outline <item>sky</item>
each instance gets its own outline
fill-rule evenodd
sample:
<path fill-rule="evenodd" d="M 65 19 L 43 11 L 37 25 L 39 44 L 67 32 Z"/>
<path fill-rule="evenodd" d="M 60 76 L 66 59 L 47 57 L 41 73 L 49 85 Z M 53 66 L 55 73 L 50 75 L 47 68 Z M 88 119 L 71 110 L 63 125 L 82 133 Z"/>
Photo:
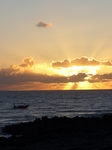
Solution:
<path fill-rule="evenodd" d="M 112 89 L 112 8 L 112 0 L 43 0 L 0 0 L 0 90 L 69 90 L 102 89 Z"/>

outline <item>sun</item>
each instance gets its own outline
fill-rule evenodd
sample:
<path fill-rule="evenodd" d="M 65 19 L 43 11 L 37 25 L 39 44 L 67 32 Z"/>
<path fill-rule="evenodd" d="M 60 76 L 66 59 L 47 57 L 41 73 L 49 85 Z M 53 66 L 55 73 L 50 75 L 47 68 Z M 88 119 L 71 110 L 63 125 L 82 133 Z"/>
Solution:
<path fill-rule="evenodd" d="M 99 66 L 88 66 L 87 69 L 88 70 L 87 74 L 93 74 L 93 75 L 97 74 L 98 69 L 99 71 Z"/>
<path fill-rule="evenodd" d="M 63 91 L 64 90 L 71 90 L 75 89 L 76 90 L 89 89 L 93 89 L 93 84 L 90 84 L 88 81 L 91 75 L 93 75 L 97 74 L 98 69 L 99 71 L 99 66 L 75 66 L 69 67 L 65 68 L 67 67 L 54 68 L 44 63 L 45 64 L 39 64 L 34 66 L 33 71 L 36 72 L 40 73 L 44 73 L 48 72 L 46 73 L 51 76 L 55 75 L 67 77 L 68 78 L 74 75 L 76 75 L 76 77 L 79 73 L 83 73 L 87 74 L 87 77 L 85 77 L 85 81 L 81 82 L 80 81 L 78 82 L 69 82 L 69 81 L 68 79 L 68 83 L 64 83 Z"/>
<path fill-rule="evenodd" d="M 56 73 L 63 76 L 69 77 L 75 74 L 76 75 L 83 70 L 82 67 L 78 66 L 72 66 L 74 67 L 62 68 L 57 68 L 55 69 L 55 73 Z"/>
<path fill-rule="evenodd" d="M 72 66 L 74 67 L 62 68 L 57 68 L 55 69 L 55 73 L 60 74 L 58 75 L 62 75 L 68 77 L 73 75 L 77 75 L 78 73 L 82 73 L 82 72 L 87 74 L 91 74 L 95 75 L 99 69 L 99 66 Z"/>

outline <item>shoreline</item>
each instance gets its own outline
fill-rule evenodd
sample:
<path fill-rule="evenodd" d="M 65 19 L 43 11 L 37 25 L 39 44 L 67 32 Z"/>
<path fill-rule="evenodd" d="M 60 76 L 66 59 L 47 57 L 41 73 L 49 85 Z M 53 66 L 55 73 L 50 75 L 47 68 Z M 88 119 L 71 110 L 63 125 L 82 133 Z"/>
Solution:
<path fill-rule="evenodd" d="M 47 118 L 46 116 L 41 119 L 37 118 L 32 122 L 22 123 L 6 126 L 1 130 L 6 134 L 11 134 L 12 136 L 8 138 L 2 137 L 0 137 L 0 148 L 8 150 L 9 148 L 12 149 L 18 149 L 16 150 L 22 149 L 26 150 L 35 149 L 33 150 L 40 149 L 38 150 L 51 149 L 60 149 L 64 150 L 75 149 L 112 149 L 112 115 L 106 115 L 102 117 L 90 117 L 92 118 L 76 117 L 71 118 L 65 117 L 59 117 Z"/>

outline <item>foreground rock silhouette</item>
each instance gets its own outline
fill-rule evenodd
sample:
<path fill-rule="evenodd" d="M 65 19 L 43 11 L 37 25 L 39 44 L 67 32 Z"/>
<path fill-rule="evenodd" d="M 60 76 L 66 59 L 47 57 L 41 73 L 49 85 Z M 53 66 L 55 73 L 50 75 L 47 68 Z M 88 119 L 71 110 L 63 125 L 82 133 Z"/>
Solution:
<path fill-rule="evenodd" d="M 4 150 L 13 149 L 17 149 L 17 150 L 21 149 L 28 150 L 53 150 L 63 150 L 88 149 L 96 149 L 94 150 L 101 149 L 106 149 L 104 150 L 112 149 L 112 115 L 106 115 L 102 117 L 90 118 L 76 117 L 72 118 L 62 117 L 54 117 L 52 118 L 42 117 L 42 119 L 36 119 L 36 120 L 32 122 L 22 123 L 14 125 L 7 126 L 2 129 L 4 133 L 9 134 L 13 135 L 12 136 L 6 139 L 7 138 L 0 138 L 0 148 Z"/>

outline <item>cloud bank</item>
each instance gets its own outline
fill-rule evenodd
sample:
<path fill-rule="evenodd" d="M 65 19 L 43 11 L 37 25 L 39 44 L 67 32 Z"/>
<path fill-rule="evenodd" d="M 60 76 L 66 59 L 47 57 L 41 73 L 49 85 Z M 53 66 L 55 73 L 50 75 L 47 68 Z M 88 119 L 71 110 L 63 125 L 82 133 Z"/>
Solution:
<path fill-rule="evenodd" d="M 14 70 L 12 72 L 12 68 L 8 68 L 10 69 L 1 69 L 0 74 L 0 84 L 16 84 L 30 82 L 34 82 L 49 83 L 61 83 L 76 82 L 84 81 L 87 76 L 85 73 L 78 73 L 80 74 L 70 76 L 69 78 L 64 76 L 58 75 L 52 75 L 42 74 L 31 72 L 23 72 L 25 73 L 16 72 L 16 71 L 15 69 L 15 74 L 14 72 L 13 74 Z"/>
<path fill-rule="evenodd" d="M 62 61 L 57 61 L 52 63 L 52 65 L 48 67 L 47 65 L 36 64 L 33 58 L 34 57 L 28 57 L 23 59 L 21 64 L 19 65 L 12 65 L 8 68 L 0 68 L 0 90 L 9 89 L 11 89 L 12 86 L 14 90 L 19 88 L 24 89 L 51 89 L 49 88 L 56 89 L 64 89 L 64 86 L 70 83 L 72 83 L 72 88 L 78 88 L 79 84 L 79 83 L 83 83 L 87 84 L 87 82 L 90 84 L 97 84 L 94 86 L 98 87 L 98 83 L 101 87 L 101 83 L 104 84 L 104 82 L 107 87 L 108 83 L 111 88 L 112 86 L 112 71 L 108 72 L 107 73 L 105 67 L 108 66 L 110 67 L 110 70 L 112 70 L 112 62 L 110 61 L 99 61 L 95 59 L 90 59 L 86 57 L 76 58 L 71 61 L 67 59 L 61 62 Z M 66 75 L 66 73 L 60 74 L 60 71 L 66 70 L 67 70 L 68 67 L 72 67 L 70 66 L 88 66 L 86 67 L 91 66 L 94 68 L 94 66 L 104 66 L 105 73 L 98 73 L 96 72 L 95 74 L 89 73 L 85 70 L 84 69 L 80 70 L 78 70 L 77 74 L 75 71 L 71 74 Z M 51 71 L 52 69 L 52 73 L 50 72 L 49 74 L 48 69 Z M 56 72 L 55 72 L 57 69 L 57 75 Z M 50 69 L 48 68 L 51 67 Z"/>

